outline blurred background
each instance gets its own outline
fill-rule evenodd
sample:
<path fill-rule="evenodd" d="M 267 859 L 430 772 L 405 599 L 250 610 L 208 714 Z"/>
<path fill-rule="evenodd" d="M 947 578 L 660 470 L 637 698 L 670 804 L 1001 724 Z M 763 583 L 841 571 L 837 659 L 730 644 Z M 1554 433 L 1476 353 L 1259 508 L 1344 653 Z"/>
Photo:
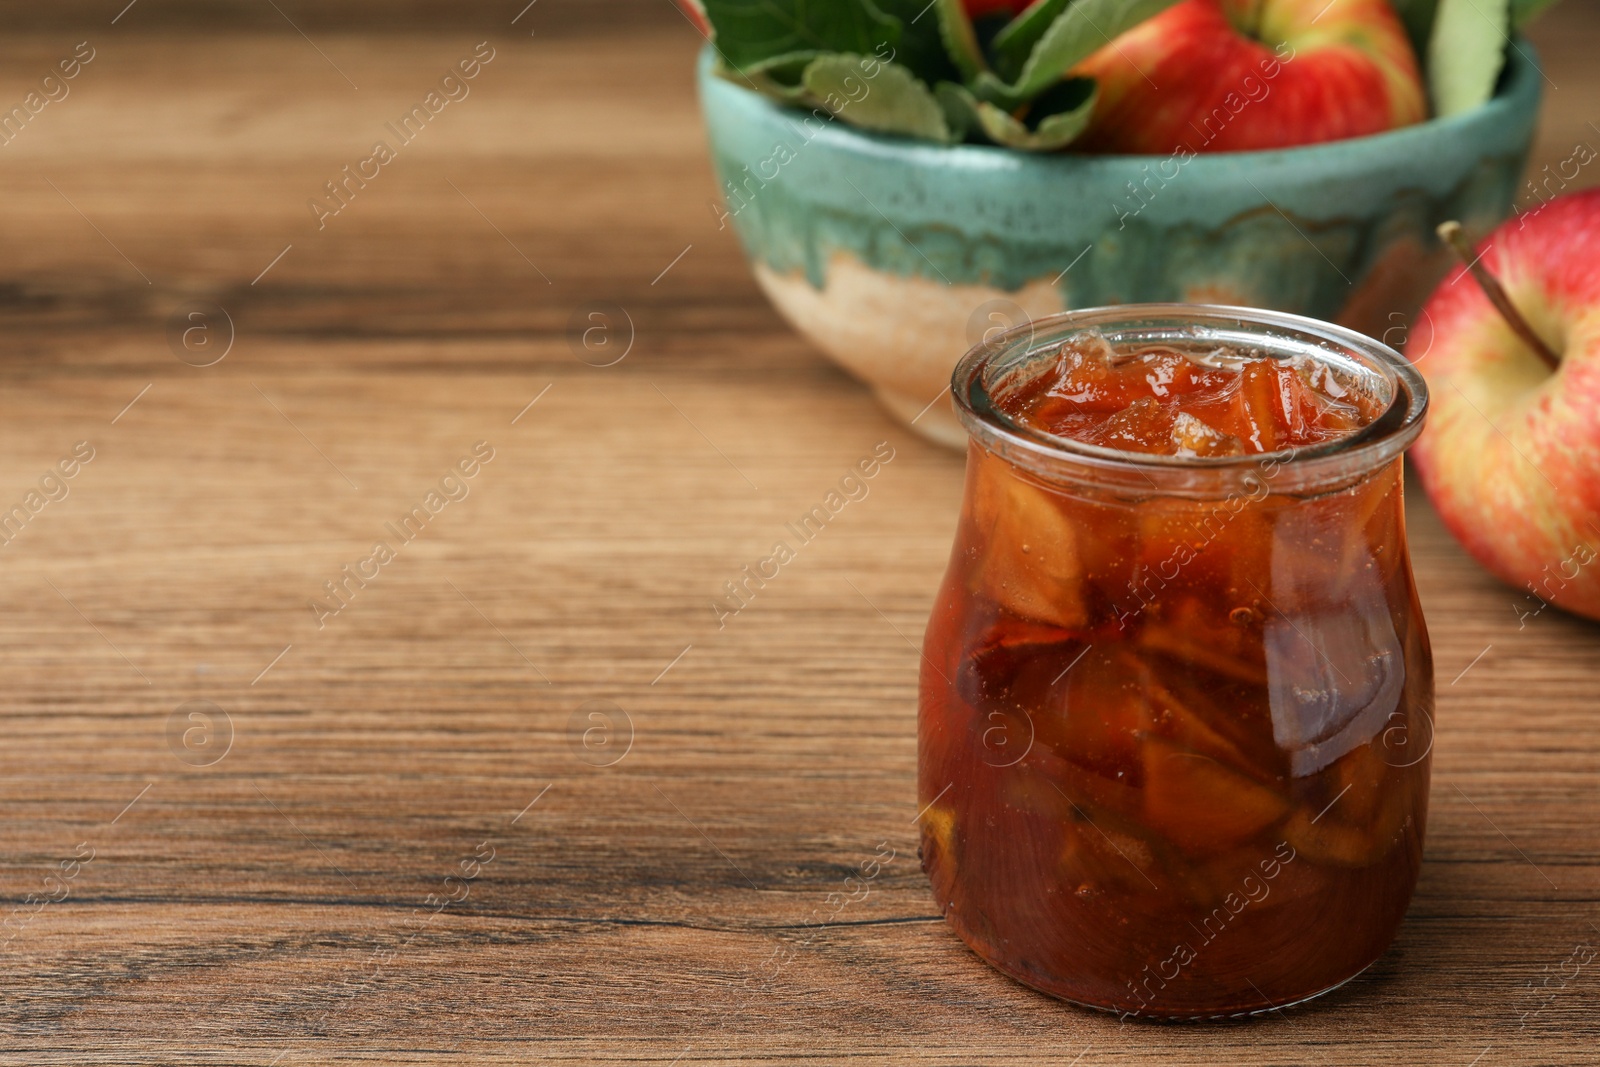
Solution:
<path fill-rule="evenodd" d="M 661 353 L 687 325 L 714 323 L 721 334 L 776 319 L 758 299 L 728 231 L 718 232 L 706 203 L 716 194 L 692 91 L 692 63 L 701 37 L 669 2 L 553 0 L 506 6 L 435 3 L 203 3 L 139 0 L 131 5 L 4 5 L 0 100 L 17 100 L 84 39 L 96 53 L 63 101 L 50 104 L 0 155 L 8 180 L 3 313 L 14 330 L 84 330 L 143 322 L 160 324 L 183 299 L 206 294 L 229 307 L 241 332 L 258 337 L 375 334 L 514 336 L 567 361 L 566 327 L 574 305 L 596 296 L 625 303 Z M 457 103 L 360 194 L 361 206 L 320 230 L 306 205 L 345 164 L 354 164 L 452 65 L 486 39 L 499 54 Z M 691 240 L 697 271 L 725 274 L 726 284 L 686 286 L 655 274 Z M 116 359 L 134 334 L 104 336 L 95 354 L 55 352 L 50 358 Z M 290 243 L 295 247 L 252 287 L 250 283 Z M 536 267 L 553 259 L 563 264 L 547 278 Z"/>
<path fill-rule="evenodd" d="M 692 63 L 702 39 L 669 0 L 553 0 L 500 4 L 141 0 L 127 5 L 76 2 L 0 5 L 0 100 L 16 100 L 79 41 L 88 40 L 96 55 L 61 103 L 53 103 L 0 152 L 7 183 L 3 312 L 13 331 L 80 329 L 164 318 L 182 299 L 206 294 L 226 305 L 254 336 L 391 333 L 502 335 L 565 352 L 568 316 L 584 299 L 614 300 L 633 312 L 644 344 L 656 355 L 703 359 L 744 328 L 780 328 L 739 259 L 732 230 L 718 230 L 709 204 L 718 197 L 693 96 Z M 1600 145 L 1594 56 L 1600 48 L 1600 7 L 1574 0 L 1554 8 L 1531 33 L 1549 74 L 1544 116 L 1529 173 L 1566 159 L 1579 141 Z M 483 39 L 504 55 L 471 84 L 471 95 L 403 151 L 406 158 L 360 192 L 363 204 L 319 230 L 306 204 L 450 66 Z M 659 270 L 692 241 L 691 270 L 652 282 Z M 707 331 L 693 353 L 677 346 L 690 328 Z M 259 272 L 290 243 L 295 247 L 252 287 Z M 1569 184 L 1595 185 L 1600 169 L 1590 167 Z M 563 264 L 546 279 L 528 265 Z M 115 352 L 124 334 L 101 339 Z"/>

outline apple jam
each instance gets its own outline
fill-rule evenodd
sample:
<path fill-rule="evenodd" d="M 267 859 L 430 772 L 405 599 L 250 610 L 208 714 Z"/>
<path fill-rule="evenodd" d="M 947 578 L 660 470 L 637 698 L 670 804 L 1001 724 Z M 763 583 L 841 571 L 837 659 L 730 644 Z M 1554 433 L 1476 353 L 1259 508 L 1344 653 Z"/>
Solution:
<path fill-rule="evenodd" d="M 926 632 L 919 717 L 920 855 L 943 913 L 968 945 L 996 968 L 1052 996 L 1129 1015 L 1171 1018 L 1223 1016 L 1277 1008 L 1333 988 L 1375 961 L 1396 934 L 1418 876 L 1427 803 L 1433 696 L 1431 658 L 1405 548 L 1400 453 L 1419 431 L 1427 397 L 1419 376 L 1393 352 L 1358 334 L 1291 316 L 1235 309 L 1150 305 L 1077 312 L 1032 324 L 968 353 L 954 375 L 955 404 L 970 434 L 965 501 L 947 574 Z"/>
<path fill-rule="evenodd" d="M 1225 347 L 1185 351 L 1168 345 L 1150 345 L 1119 354 L 1098 331 L 1088 330 L 1063 342 L 1044 371 L 1000 398 L 1000 409 L 1019 422 L 1051 434 L 1125 451 L 1186 456 L 1233 456 L 1300 447 L 1344 437 L 1372 422 L 1377 402 L 1336 368 L 1302 356 L 1276 359 Z"/>

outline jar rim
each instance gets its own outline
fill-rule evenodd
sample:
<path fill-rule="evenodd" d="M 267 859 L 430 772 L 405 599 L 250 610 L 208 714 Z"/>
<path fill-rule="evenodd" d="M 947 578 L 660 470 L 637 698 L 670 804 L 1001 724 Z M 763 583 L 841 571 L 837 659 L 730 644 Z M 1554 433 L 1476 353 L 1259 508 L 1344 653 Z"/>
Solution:
<path fill-rule="evenodd" d="M 1125 484 L 1137 488 L 1205 495 L 1252 473 L 1269 472 L 1277 488 L 1300 490 L 1340 482 L 1372 472 L 1400 454 L 1420 433 L 1428 405 L 1428 386 L 1414 366 L 1391 347 L 1357 331 L 1305 316 L 1256 308 L 1193 303 L 1137 303 L 1072 310 L 1025 322 L 977 344 L 958 361 L 950 384 L 956 413 L 972 440 L 1043 477 Z M 991 395 L 999 374 L 1047 355 L 1053 357 L 1063 342 L 1089 330 L 1098 330 L 1112 345 L 1213 342 L 1261 351 L 1270 356 L 1302 355 L 1377 380 L 1388 393 L 1385 405 L 1371 423 L 1354 433 L 1310 446 L 1234 456 L 1199 457 L 1131 452 L 1090 444 L 1025 425 L 1002 411 Z"/>

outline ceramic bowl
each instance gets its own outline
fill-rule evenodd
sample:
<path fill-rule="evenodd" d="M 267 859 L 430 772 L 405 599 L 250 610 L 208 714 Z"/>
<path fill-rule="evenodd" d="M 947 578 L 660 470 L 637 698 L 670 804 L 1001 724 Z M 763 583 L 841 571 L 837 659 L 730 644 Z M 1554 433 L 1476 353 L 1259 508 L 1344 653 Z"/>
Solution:
<path fill-rule="evenodd" d="M 719 224 L 735 228 L 762 288 L 791 325 L 873 389 L 891 412 L 929 437 L 960 448 L 966 439 L 948 406 L 947 386 L 956 360 L 989 332 L 1066 309 L 1134 302 L 1192 302 L 1266 307 L 1337 322 L 1399 346 L 1411 318 L 1448 264 L 1433 230 L 1442 220 L 1457 219 L 1476 237 L 1509 215 L 1534 132 L 1542 79 L 1530 46 L 1519 43 L 1495 99 L 1471 112 L 1364 138 L 1282 150 L 1169 157 L 1032 154 L 985 146 L 944 146 L 868 133 L 819 112 L 791 109 L 713 74 L 709 49 L 699 64 L 700 95 L 724 202 Z"/>

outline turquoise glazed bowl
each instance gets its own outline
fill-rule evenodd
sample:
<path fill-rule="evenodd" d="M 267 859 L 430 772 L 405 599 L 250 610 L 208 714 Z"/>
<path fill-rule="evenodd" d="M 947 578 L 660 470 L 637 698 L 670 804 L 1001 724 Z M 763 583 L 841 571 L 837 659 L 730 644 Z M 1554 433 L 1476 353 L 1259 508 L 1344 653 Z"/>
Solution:
<path fill-rule="evenodd" d="M 790 109 L 713 74 L 709 49 L 700 57 L 699 86 L 715 167 L 725 196 L 719 224 L 736 229 L 760 286 L 791 325 L 874 389 L 888 410 L 934 439 L 959 447 L 966 441 L 945 394 L 957 358 L 991 331 L 1068 309 L 1134 302 L 1192 302 L 1269 307 L 1340 323 L 1396 345 L 1448 262 L 1433 229 L 1453 217 L 1476 237 L 1509 215 L 1532 139 L 1541 91 L 1539 69 L 1524 42 L 1514 50 L 1498 96 L 1476 111 L 1364 138 L 1283 150 L 1167 156 L 1038 155 L 984 146 L 942 146 L 865 132 L 818 112 Z"/>

